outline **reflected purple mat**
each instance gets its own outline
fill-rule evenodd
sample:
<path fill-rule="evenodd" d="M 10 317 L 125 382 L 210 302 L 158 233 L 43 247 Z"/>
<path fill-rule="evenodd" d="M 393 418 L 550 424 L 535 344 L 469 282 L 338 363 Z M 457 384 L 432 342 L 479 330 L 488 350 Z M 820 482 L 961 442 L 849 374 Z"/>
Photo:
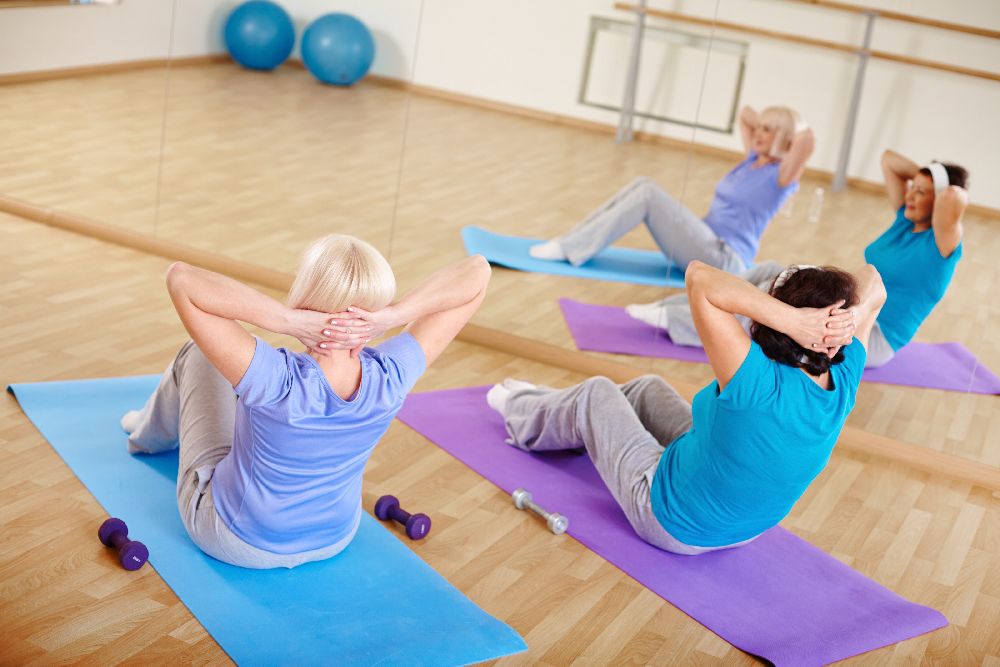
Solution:
<path fill-rule="evenodd" d="M 666 333 L 630 317 L 622 307 L 588 304 L 563 297 L 559 302 L 564 318 L 578 348 L 584 350 L 708 363 L 703 348 L 674 344 Z M 958 343 L 928 343 L 912 342 L 901 349 L 892 361 L 880 368 L 865 370 L 862 380 L 867 382 L 884 383 L 980 394 L 1000 394 L 1000 379 L 976 359 L 968 350 Z"/>
<path fill-rule="evenodd" d="M 566 454 L 533 455 L 505 444 L 506 435 L 501 417 L 486 405 L 486 386 L 409 395 L 398 418 L 508 493 L 521 486 L 531 491 L 539 505 L 569 517 L 569 534 L 736 647 L 779 665 L 822 665 L 908 639 L 947 625 L 945 617 L 935 610 L 909 602 L 780 527 L 771 530 L 746 547 L 692 557 L 678 556 L 656 549 L 639 539 L 586 456 Z"/>

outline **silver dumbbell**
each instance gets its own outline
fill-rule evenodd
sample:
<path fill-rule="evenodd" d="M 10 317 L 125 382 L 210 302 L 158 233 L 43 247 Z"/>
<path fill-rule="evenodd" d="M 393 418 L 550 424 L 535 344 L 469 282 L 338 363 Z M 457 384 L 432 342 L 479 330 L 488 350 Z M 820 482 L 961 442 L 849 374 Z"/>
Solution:
<path fill-rule="evenodd" d="M 568 529 L 568 518 L 560 514 L 548 512 L 532 501 L 532 494 L 525 489 L 519 488 L 512 493 L 512 499 L 517 509 L 529 509 L 546 520 L 549 529 L 555 534 L 562 534 Z"/>

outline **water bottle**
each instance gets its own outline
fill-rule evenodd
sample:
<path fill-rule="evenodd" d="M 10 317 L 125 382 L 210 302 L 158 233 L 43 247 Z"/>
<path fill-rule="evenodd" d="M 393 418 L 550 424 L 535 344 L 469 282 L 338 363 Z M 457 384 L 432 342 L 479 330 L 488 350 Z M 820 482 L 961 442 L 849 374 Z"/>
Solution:
<path fill-rule="evenodd" d="M 809 209 L 807 219 L 809 223 L 817 224 L 820 220 L 823 205 L 824 193 L 823 188 L 819 187 L 815 190 Z"/>

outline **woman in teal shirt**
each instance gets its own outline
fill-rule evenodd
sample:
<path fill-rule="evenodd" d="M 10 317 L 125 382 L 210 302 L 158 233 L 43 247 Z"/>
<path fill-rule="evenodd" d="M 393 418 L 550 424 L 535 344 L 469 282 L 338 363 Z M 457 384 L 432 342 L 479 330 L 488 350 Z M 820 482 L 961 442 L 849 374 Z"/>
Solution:
<path fill-rule="evenodd" d="M 865 261 L 874 266 L 882 277 L 888 296 L 870 336 L 866 367 L 871 368 L 882 366 L 893 358 L 897 351 L 909 342 L 946 292 L 962 253 L 962 216 L 968 204 L 966 170 L 958 165 L 932 162 L 923 168 L 899 154 L 887 149 L 881 158 L 887 194 L 897 213 L 894 221 L 886 231 L 865 248 Z M 693 322 L 686 295 L 678 294 L 654 303 L 630 305 L 625 309 L 632 317 L 668 332 L 675 344 L 701 346 L 699 333 Z M 774 262 L 763 262 L 741 276 L 766 291 L 775 277 L 783 267 Z"/>
<path fill-rule="evenodd" d="M 865 249 L 865 261 L 876 266 L 883 278 L 888 296 L 871 336 L 868 367 L 879 367 L 891 360 L 897 351 L 909 342 L 946 292 L 962 254 L 962 217 L 968 204 L 967 186 L 968 172 L 958 165 L 933 162 L 922 168 L 908 158 L 887 149 L 881 159 L 888 198 L 897 213 L 892 225 Z"/>
<path fill-rule="evenodd" d="M 509 380 L 492 388 L 487 402 L 503 415 L 514 446 L 530 451 L 569 449 L 584 446 L 601 476 L 638 535 L 657 548 L 689 555 L 745 544 L 781 521 L 818 473 L 824 468 L 853 403 L 864 365 L 869 335 L 886 295 L 878 272 L 869 264 L 855 276 L 834 268 L 791 267 L 778 276 L 768 294 L 739 278 L 696 261 L 687 269 L 686 282 L 693 315 L 717 380 L 706 386 L 689 404 L 658 376 L 646 376 L 620 386 L 598 376 L 568 389 L 557 390 Z M 753 319 L 749 335 L 741 326 L 737 314 Z"/>

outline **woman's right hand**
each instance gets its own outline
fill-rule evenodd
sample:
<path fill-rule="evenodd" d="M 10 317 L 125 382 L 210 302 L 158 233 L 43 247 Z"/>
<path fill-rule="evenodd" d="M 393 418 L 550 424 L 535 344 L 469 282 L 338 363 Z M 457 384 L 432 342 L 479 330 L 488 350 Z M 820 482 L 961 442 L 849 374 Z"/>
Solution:
<path fill-rule="evenodd" d="M 796 308 L 796 316 L 789 331 L 785 331 L 797 344 L 805 349 L 827 353 L 851 342 L 856 327 L 853 309 L 843 309 L 844 301 L 839 301 L 831 306 L 819 308 Z"/>

